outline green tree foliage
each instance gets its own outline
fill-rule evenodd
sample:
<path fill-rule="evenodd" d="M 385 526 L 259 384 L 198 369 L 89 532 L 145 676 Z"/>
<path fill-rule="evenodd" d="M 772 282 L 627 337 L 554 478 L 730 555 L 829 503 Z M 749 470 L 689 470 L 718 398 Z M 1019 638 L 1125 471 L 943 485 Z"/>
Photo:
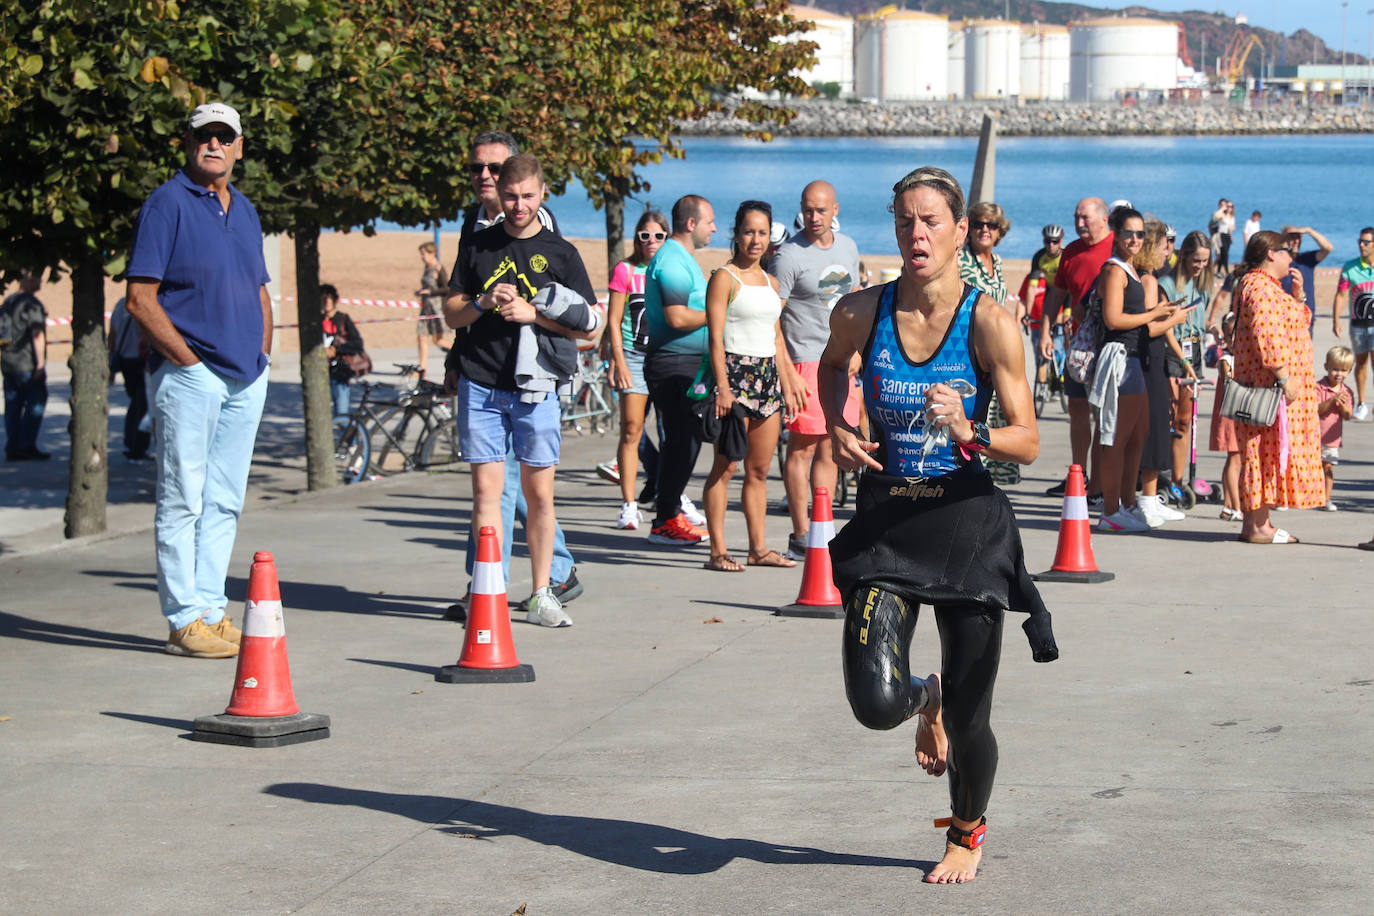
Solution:
<path fill-rule="evenodd" d="M 172 126 L 185 120 L 187 86 L 168 76 L 164 63 L 150 62 L 152 51 L 176 23 L 177 5 L 161 0 L 110 0 L 37 3 L 29 0 L 9 7 L 0 19 L 0 161 L 4 161 L 5 179 L 0 185 L 0 265 L 8 277 L 24 265 L 54 269 L 67 264 L 74 276 L 70 475 L 65 528 L 69 537 L 99 532 L 105 528 L 107 387 L 108 372 L 104 343 L 104 275 L 123 269 L 130 234 L 141 198 L 166 179 L 178 159 Z M 145 76 L 159 71 L 167 84 L 154 91 Z"/>
<path fill-rule="evenodd" d="M 622 236 L 621 204 L 626 196 L 648 188 L 636 169 L 684 153 L 672 134 L 679 121 L 702 118 L 736 104 L 731 97 L 740 90 L 754 90 L 755 99 L 738 104 L 734 113 L 761 125 L 756 137 L 769 140 L 768 125 L 788 122 L 796 112 L 762 100 L 762 95 L 805 96 L 811 91 L 794 73 L 814 65 L 815 43 L 797 39 L 810 25 L 790 17 L 786 0 L 565 0 L 546 4 L 464 2 L 456 4 L 453 34 L 447 41 L 460 58 L 474 63 L 452 107 L 473 128 L 503 126 L 520 136 L 543 161 L 555 186 L 575 175 L 597 205 L 608 204 L 609 260 L 618 262 Z"/>

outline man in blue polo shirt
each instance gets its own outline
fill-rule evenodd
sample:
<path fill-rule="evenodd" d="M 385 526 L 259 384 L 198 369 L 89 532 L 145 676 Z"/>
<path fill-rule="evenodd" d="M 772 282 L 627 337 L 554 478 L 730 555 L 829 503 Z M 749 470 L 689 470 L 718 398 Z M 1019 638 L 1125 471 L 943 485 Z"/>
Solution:
<path fill-rule="evenodd" d="M 156 423 L 158 476 L 155 521 L 159 600 L 171 631 L 165 649 L 170 654 L 212 659 L 237 655 L 241 634 L 226 614 L 225 579 L 245 494 L 254 442 L 266 395 L 271 334 L 271 312 L 260 220 L 249 200 L 229 183 L 234 166 L 244 153 L 239 112 L 221 102 L 196 107 L 183 139 L 187 165 L 147 198 L 137 221 L 129 266 L 126 306 L 152 347 L 151 410 Z"/>

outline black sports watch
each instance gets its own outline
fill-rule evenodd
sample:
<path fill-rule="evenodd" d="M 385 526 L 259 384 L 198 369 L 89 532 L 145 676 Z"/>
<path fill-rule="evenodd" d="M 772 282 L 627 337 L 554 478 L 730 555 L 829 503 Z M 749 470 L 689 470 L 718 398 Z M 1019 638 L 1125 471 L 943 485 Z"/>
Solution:
<path fill-rule="evenodd" d="M 990 447 L 990 433 L 989 428 L 986 423 L 980 422 L 972 422 L 973 435 L 973 439 L 968 443 L 963 446 L 966 450 L 975 452 L 984 451 Z"/>

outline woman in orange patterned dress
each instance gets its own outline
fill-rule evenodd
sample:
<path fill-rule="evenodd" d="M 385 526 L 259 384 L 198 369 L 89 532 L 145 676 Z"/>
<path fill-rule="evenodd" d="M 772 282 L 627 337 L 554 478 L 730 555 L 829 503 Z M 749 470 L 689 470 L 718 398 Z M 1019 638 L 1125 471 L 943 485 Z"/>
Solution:
<path fill-rule="evenodd" d="M 1263 230 L 1252 236 L 1245 249 L 1244 272 L 1235 289 L 1235 380 L 1252 388 L 1282 384 L 1284 400 L 1280 418 L 1269 428 L 1236 422 L 1236 431 L 1242 459 L 1240 482 L 1240 508 L 1245 514 L 1240 539 L 1252 543 L 1296 543 L 1298 539 L 1270 523 L 1269 512 L 1272 507 L 1311 508 L 1324 504 L 1324 488 L 1320 458 L 1320 441 L 1312 346 L 1307 330 L 1306 297 L 1299 272 L 1291 267 L 1291 257 L 1280 234 Z M 1293 296 L 1286 294 L 1279 282 L 1287 276 L 1293 277 Z M 1287 433 L 1286 442 L 1282 430 L 1285 415 Z"/>

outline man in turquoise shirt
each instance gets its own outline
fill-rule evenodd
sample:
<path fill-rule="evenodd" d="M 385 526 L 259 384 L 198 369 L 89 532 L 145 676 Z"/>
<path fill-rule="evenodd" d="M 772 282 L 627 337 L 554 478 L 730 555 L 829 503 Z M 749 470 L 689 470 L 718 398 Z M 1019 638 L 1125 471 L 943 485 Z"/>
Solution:
<path fill-rule="evenodd" d="M 705 303 L 707 280 L 691 252 L 707 245 L 715 229 L 714 210 L 706 198 L 690 194 L 677 201 L 672 210 L 672 235 L 652 258 L 645 275 L 645 316 L 650 332 L 644 374 L 651 398 L 663 425 L 656 510 L 649 541 L 668 545 L 691 545 L 700 542 L 705 534 L 681 514 L 681 499 L 694 468 L 700 446 L 687 392 L 708 350 Z"/>

